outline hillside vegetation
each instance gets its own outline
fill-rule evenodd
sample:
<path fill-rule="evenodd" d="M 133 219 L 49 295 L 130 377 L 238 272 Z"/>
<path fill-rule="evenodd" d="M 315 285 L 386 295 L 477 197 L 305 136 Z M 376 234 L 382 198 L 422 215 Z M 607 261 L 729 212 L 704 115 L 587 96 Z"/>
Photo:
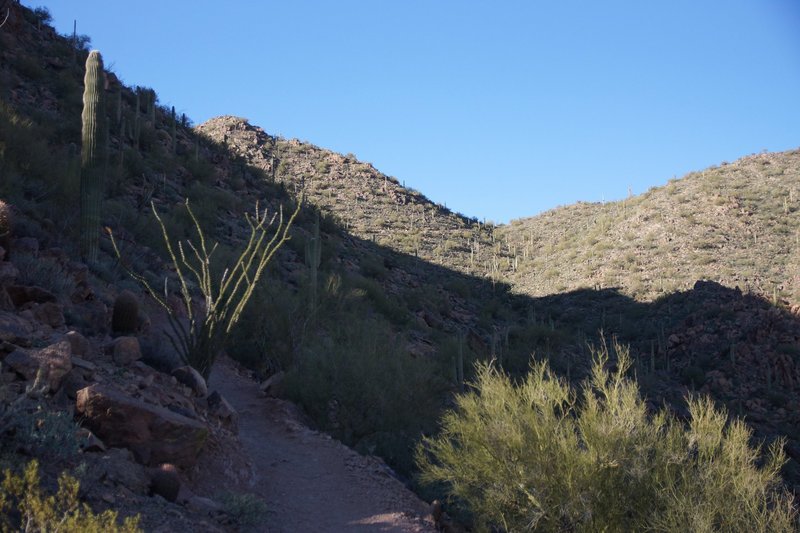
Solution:
<path fill-rule="evenodd" d="M 513 261 L 513 266 L 502 271 L 504 278 L 514 285 L 515 290 L 536 296 L 583 288 L 619 288 L 638 299 L 649 299 L 678 290 L 687 290 L 699 279 L 711 280 L 732 288 L 736 286 L 795 304 L 800 303 L 799 239 L 800 235 L 800 150 L 778 153 L 762 153 L 697 172 L 621 201 L 604 203 L 580 203 L 551 210 L 535 217 L 516 220 L 497 229 L 496 235 Z"/>
<path fill-rule="evenodd" d="M 762 154 L 697 173 L 620 202 L 572 205 L 498 227 L 450 211 L 351 155 L 341 155 L 307 143 L 273 136 L 242 118 L 223 115 L 198 126 L 160 104 L 153 88 L 127 86 L 107 71 L 108 164 L 102 191 L 101 227 L 111 229 L 120 244 L 118 257 L 105 231 L 100 234 L 96 261 L 80 260 L 80 159 L 83 77 L 88 38 L 61 37 L 49 25 L 48 13 L 16 5 L 13 17 L 0 33 L 0 308 L 3 329 L 30 321 L 37 336 L 3 332 L 0 359 L 32 345 L 61 342 L 68 331 L 79 331 L 93 346 L 109 348 L 111 311 L 124 290 L 143 306 L 134 321 L 146 372 L 172 372 L 181 362 L 163 335 L 165 316 L 126 271 L 133 270 L 158 289 L 179 316 L 183 297 L 152 209 L 157 210 L 171 239 L 196 239 L 187 199 L 210 242 L 219 242 L 210 271 L 219 277 L 249 238 L 245 215 L 257 205 L 272 212 L 300 210 L 285 245 L 275 255 L 224 350 L 275 395 L 295 401 L 319 428 L 364 454 L 381 456 L 404 481 L 429 498 L 445 496 L 445 485 L 419 486 L 414 454 L 421 439 L 442 435 L 441 415 L 464 401 L 472 379 L 485 380 L 489 360 L 510 387 L 525 380 L 535 362 L 568 390 L 596 372 L 589 346 L 614 337 L 632 357 L 625 379 L 636 378 L 644 397 L 635 404 L 645 427 L 661 408 L 676 427 L 691 418 L 690 394 L 704 394 L 749 425 L 756 439 L 783 449 L 789 461 L 781 471 L 789 490 L 800 491 L 800 330 L 797 258 L 800 152 Z M 40 294 L 31 287 L 46 290 L 64 315 L 46 326 L 39 305 L 10 294 Z M 9 396 L 28 394 L 27 380 L 2 366 L 0 386 L 11 383 Z M 135 371 L 112 370 L 110 381 L 139 391 Z M 0 454 L 6 465 L 19 461 L 14 446 Z M 773 488 L 777 466 L 763 479 Z M 620 361 L 614 352 L 606 362 L 611 368 Z"/>

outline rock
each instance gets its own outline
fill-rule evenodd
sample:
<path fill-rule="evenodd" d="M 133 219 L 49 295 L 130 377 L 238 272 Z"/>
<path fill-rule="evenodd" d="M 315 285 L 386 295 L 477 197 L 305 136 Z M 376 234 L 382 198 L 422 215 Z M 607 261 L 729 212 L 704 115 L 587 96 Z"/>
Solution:
<path fill-rule="evenodd" d="M 78 413 L 84 417 L 84 425 L 93 431 L 109 446 L 129 448 L 138 461 L 144 464 L 157 465 L 167 462 L 182 467 L 190 467 L 194 465 L 208 435 L 208 428 L 199 422 L 173 412 L 163 407 L 144 403 L 106 385 L 94 384 L 77 392 L 76 408 Z"/>
<path fill-rule="evenodd" d="M 33 311 L 34 315 L 38 321 L 53 328 L 58 328 L 65 325 L 65 320 L 63 312 L 63 306 L 53 302 L 47 302 L 37 306 Z"/>
<path fill-rule="evenodd" d="M 187 500 L 186 505 L 189 509 L 208 515 L 213 515 L 223 513 L 224 509 L 222 505 L 208 498 L 193 495 Z"/>
<path fill-rule="evenodd" d="M 11 299 L 15 306 L 20 307 L 27 303 L 37 303 L 56 302 L 57 298 L 54 294 L 47 290 L 37 286 L 8 285 L 6 289 Z"/>
<path fill-rule="evenodd" d="M 146 494 L 149 489 L 150 477 L 144 467 L 136 463 L 133 455 L 130 450 L 119 448 L 109 448 L 93 465 L 93 478 L 103 480 L 107 483 L 116 486 L 124 487 L 137 494 Z"/>
<path fill-rule="evenodd" d="M 29 346 L 31 337 L 33 336 L 33 327 L 30 322 L 12 313 L 0 311 L 0 341 L 4 341 L 22 346 Z"/>
<path fill-rule="evenodd" d="M 282 371 L 279 371 L 271 376 L 260 385 L 260 389 L 263 394 L 268 397 L 280 397 L 284 391 L 283 382 L 286 374 Z"/>
<path fill-rule="evenodd" d="M 20 349 L 13 352 L 5 358 L 4 363 L 28 380 L 34 380 L 41 370 L 41 378 L 48 386 L 51 392 L 58 390 L 67 375 L 72 369 L 70 346 L 66 340 L 39 350 L 26 350 Z"/>
<path fill-rule="evenodd" d="M 91 335 L 104 334 L 108 333 L 109 328 L 108 317 L 108 308 L 101 300 L 97 299 L 89 300 L 70 307 L 70 313 L 74 316 L 73 323 L 81 324 L 81 332 L 85 335 Z"/>
<path fill-rule="evenodd" d="M 74 400 L 77 398 L 77 392 L 82 389 L 92 384 L 94 382 L 87 375 L 87 371 L 75 365 L 72 370 L 65 377 L 61 385 L 61 388 L 69 399 Z M 75 363 L 75 358 L 73 358 L 73 363 Z"/>
<path fill-rule="evenodd" d="M 9 311 L 14 311 L 14 305 L 4 286 L 0 285 L 0 310 Z"/>
<path fill-rule="evenodd" d="M 171 373 L 177 380 L 180 383 L 190 388 L 197 397 L 204 397 L 208 395 L 208 391 L 206 381 L 199 372 L 192 367 L 187 365 L 174 369 Z"/>
<path fill-rule="evenodd" d="M 118 337 L 113 344 L 112 359 L 117 365 L 126 366 L 142 358 L 141 350 L 138 339 L 135 337 Z"/>
<path fill-rule="evenodd" d="M 208 396 L 207 401 L 209 414 L 218 419 L 223 426 L 234 434 L 238 434 L 238 414 L 234 408 L 221 396 L 219 392 L 215 391 Z"/>
<path fill-rule="evenodd" d="M 168 463 L 159 466 L 152 474 L 150 488 L 152 494 L 157 494 L 170 502 L 175 502 L 180 491 L 181 483 L 179 474 L 175 466 Z"/>
<path fill-rule="evenodd" d="M 66 338 L 70 343 L 73 356 L 88 357 L 90 354 L 90 345 L 88 340 L 80 333 L 74 330 L 66 333 Z"/>
<path fill-rule="evenodd" d="M 38 253 L 40 248 L 38 240 L 32 237 L 22 237 L 16 239 L 13 244 L 13 248 L 16 254 L 20 253 L 24 253 L 34 255 L 38 255 Z"/>
<path fill-rule="evenodd" d="M 84 452 L 104 452 L 108 449 L 103 442 L 89 430 L 86 428 L 79 428 L 76 432 L 76 437 L 80 449 Z"/>
<path fill-rule="evenodd" d="M 12 263 L 8 262 L 0 262 L 0 284 L 4 284 L 13 283 L 19 275 L 19 271 L 16 266 Z"/>

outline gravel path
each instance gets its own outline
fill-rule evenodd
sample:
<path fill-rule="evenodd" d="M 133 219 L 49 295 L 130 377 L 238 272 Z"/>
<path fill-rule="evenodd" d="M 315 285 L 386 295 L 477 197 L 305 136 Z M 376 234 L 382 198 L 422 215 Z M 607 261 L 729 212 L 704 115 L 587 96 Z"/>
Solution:
<path fill-rule="evenodd" d="M 260 397 L 258 386 L 254 381 L 240 374 L 229 363 L 219 361 L 210 380 L 210 386 L 220 392 L 239 413 L 239 438 L 254 472 L 250 490 L 260 495 L 267 502 L 269 513 L 260 531 L 277 532 L 363 532 L 370 531 L 393 532 L 427 532 L 435 530 L 428 514 L 428 506 L 391 475 L 383 463 L 374 458 L 362 456 L 326 435 L 310 429 L 303 423 L 294 405 L 285 401 Z"/>

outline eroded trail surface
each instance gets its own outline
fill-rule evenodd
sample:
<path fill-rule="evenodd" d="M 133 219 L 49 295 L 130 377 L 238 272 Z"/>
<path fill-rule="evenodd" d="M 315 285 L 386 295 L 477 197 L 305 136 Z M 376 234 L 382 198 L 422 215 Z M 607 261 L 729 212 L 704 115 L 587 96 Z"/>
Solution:
<path fill-rule="evenodd" d="M 258 385 L 226 361 L 215 367 L 209 383 L 211 388 L 219 391 L 239 413 L 239 435 L 243 451 L 251 468 L 249 491 L 258 494 L 267 502 L 269 511 L 259 531 L 278 532 L 345 532 L 351 531 L 420 532 L 435 531 L 428 515 L 428 506 L 389 473 L 385 465 L 376 459 L 362 456 L 326 435 L 309 429 L 293 404 L 285 401 L 260 397 Z"/>

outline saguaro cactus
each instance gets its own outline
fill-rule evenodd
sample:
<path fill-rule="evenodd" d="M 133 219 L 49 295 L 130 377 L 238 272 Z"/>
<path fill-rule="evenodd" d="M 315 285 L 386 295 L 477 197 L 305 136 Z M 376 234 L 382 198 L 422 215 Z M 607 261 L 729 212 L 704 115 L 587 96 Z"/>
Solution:
<path fill-rule="evenodd" d="M 84 81 L 82 124 L 81 179 L 80 187 L 81 201 L 80 234 L 80 249 L 83 259 L 88 263 L 95 263 L 97 259 L 101 213 L 102 185 L 107 163 L 107 127 L 104 102 L 105 82 L 102 58 L 99 52 L 95 50 L 89 53 L 86 63 L 86 71 Z"/>
<path fill-rule="evenodd" d="M 317 212 L 312 235 L 305 243 L 305 260 L 306 264 L 309 268 L 309 287 L 310 291 L 309 296 L 309 305 L 312 312 L 316 309 L 317 301 L 318 271 L 321 261 L 321 242 L 320 235 L 319 212 Z"/>

